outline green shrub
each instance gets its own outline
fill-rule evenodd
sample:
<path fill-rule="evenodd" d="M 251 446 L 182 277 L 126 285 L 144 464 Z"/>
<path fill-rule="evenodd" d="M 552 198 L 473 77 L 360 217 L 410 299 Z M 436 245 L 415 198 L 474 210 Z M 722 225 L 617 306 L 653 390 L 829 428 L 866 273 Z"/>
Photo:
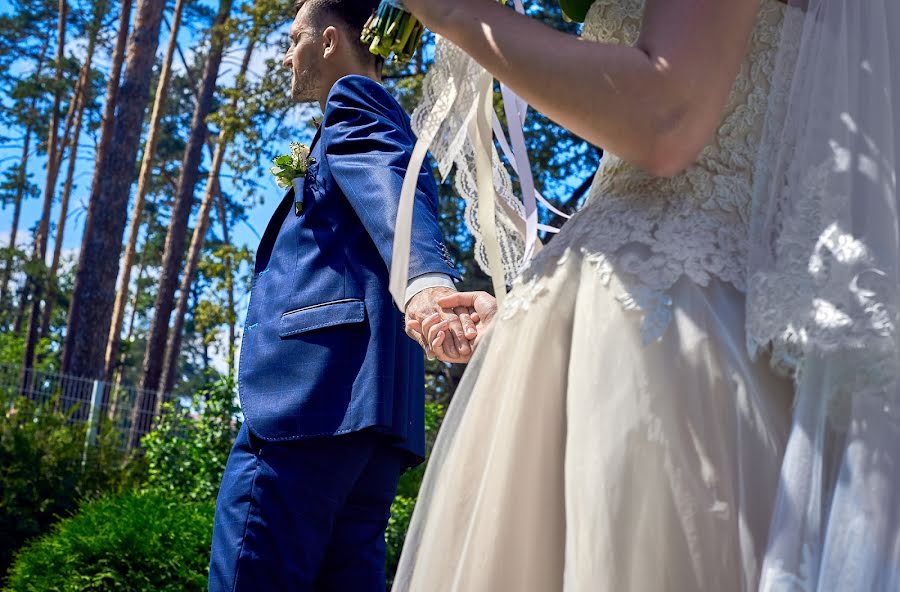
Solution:
<path fill-rule="evenodd" d="M 398 486 L 398 494 L 391 507 L 391 516 L 389 520 L 385 538 L 387 546 L 386 567 L 389 589 L 392 582 L 402 550 L 406 535 L 424 475 L 427 462 L 404 473 Z M 429 452 L 433 445 L 445 413 L 444 405 L 432 402 L 428 402 L 425 409 L 426 444 Z"/>
<path fill-rule="evenodd" d="M 194 398 L 192 408 L 194 412 L 179 406 L 168 405 L 157 428 L 145 436 L 142 441 L 148 470 L 146 488 L 165 492 L 194 501 L 215 501 L 230 451 L 241 425 L 235 420 L 239 410 L 235 402 L 236 394 L 234 383 L 227 379 L 222 379 L 201 390 Z"/>
<path fill-rule="evenodd" d="M 427 402 L 425 408 L 425 419 L 426 443 L 427 453 L 429 454 L 439 431 L 445 412 L 445 407 L 439 403 Z M 402 477 L 398 485 L 398 497 L 405 497 L 413 500 L 417 497 L 427 465 L 427 462 L 420 465 L 407 471 Z"/>
<path fill-rule="evenodd" d="M 405 539 L 416 502 L 416 499 L 403 496 L 397 496 L 394 501 L 391 508 L 391 514 L 385 535 L 385 539 L 387 547 L 386 562 L 387 586 L 390 590 L 399 561 Z"/>
<path fill-rule="evenodd" d="M 97 445 L 87 449 L 85 458 L 85 423 L 71 422 L 66 414 L 55 410 L 53 402 L 38 406 L 26 399 L 20 398 L 6 404 L 0 412 L 0 517 L 0 578 L 5 572 L 15 551 L 28 539 L 46 532 L 55 521 L 72 513 L 83 499 L 120 489 L 125 481 L 124 460 L 115 431 L 101 426 Z"/>
<path fill-rule="evenodd" d="M 214 512 L 214 504 L 186 502 L 158 492 L 132 493 L 117 497 L 105 498 L 84 505 L 78 514 L 57 524 L 50 533 L 26 546 L 17 556 L 10 572 L 6 590 L 10 592 L 60 592 L 105 591 L 128 592 L 181 592 L 206 589 Z"/>

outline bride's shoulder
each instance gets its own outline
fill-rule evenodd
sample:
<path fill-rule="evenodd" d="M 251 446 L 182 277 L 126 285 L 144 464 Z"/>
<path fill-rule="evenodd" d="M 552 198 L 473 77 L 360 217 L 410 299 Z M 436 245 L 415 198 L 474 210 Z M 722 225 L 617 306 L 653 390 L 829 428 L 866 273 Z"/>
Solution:
<path fill-rule="evenodd" d="M 633 45 L 640 35 L 642 22 L 647 0 L 595 0 L 591 6 L 584 21 L 582 36 L 587 40 Z M 761 0 L 757 21 L 762 24 L 778 24 L 788 0 Z M 798 0 L 791 0 L 792 5 Z"/>

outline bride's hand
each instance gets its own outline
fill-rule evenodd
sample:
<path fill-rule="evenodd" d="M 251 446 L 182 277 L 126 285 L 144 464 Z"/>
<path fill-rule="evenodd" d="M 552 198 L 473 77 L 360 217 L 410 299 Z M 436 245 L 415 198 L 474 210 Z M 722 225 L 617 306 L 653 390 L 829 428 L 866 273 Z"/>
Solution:
<path fill-rule="evenodd" d="M 471 320 L 475 325 L 477 333 L 472 339 L 472 354 L 476 350 L 489 332 L 492 322 L 497 310 L 497 300 L 487 292 L 481 291 L 477 292 L 465 292 L 457 293 L 438 299 L 438 305 L 444 308 L 457 310 L 461 308 L 469 311 Z M 471 358 L 471 354 L 465 357 L 452 359 L 448 358 L 442 347 L 448 333 L 449 325 L 445 322 L 430 324 L 426 322 L 423 326 L 427 341 L 439 359 L 453 363 L 467 363 Z"/>

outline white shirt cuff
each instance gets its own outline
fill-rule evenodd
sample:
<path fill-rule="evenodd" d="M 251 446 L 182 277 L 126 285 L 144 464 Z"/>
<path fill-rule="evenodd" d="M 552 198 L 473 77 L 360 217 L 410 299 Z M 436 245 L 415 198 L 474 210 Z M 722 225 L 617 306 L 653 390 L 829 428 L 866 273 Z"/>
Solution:
<path fill-rule="evenodd" d="M 437 287 L 446 287 L 456 291 L 455 285 L 451 277 L 442 273 L 427 273 L 410 279 L 405 295 L 404 311 L 412 298 L 425 289 Z"/>

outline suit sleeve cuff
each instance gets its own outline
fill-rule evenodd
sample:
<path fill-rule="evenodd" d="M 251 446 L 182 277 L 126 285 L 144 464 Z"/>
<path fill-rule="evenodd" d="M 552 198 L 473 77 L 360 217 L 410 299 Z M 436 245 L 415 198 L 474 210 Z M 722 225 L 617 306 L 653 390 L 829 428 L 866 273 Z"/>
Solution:
<path fill-rule="evenodd" d="M 442 273 L 426 273 L 410 280 L 405 294 L 404 310 L 407 306 L 412 298 L 425 289 L 437 287 L 446 287 L 456 291 L 455 284 L 450 276 Z"/>

